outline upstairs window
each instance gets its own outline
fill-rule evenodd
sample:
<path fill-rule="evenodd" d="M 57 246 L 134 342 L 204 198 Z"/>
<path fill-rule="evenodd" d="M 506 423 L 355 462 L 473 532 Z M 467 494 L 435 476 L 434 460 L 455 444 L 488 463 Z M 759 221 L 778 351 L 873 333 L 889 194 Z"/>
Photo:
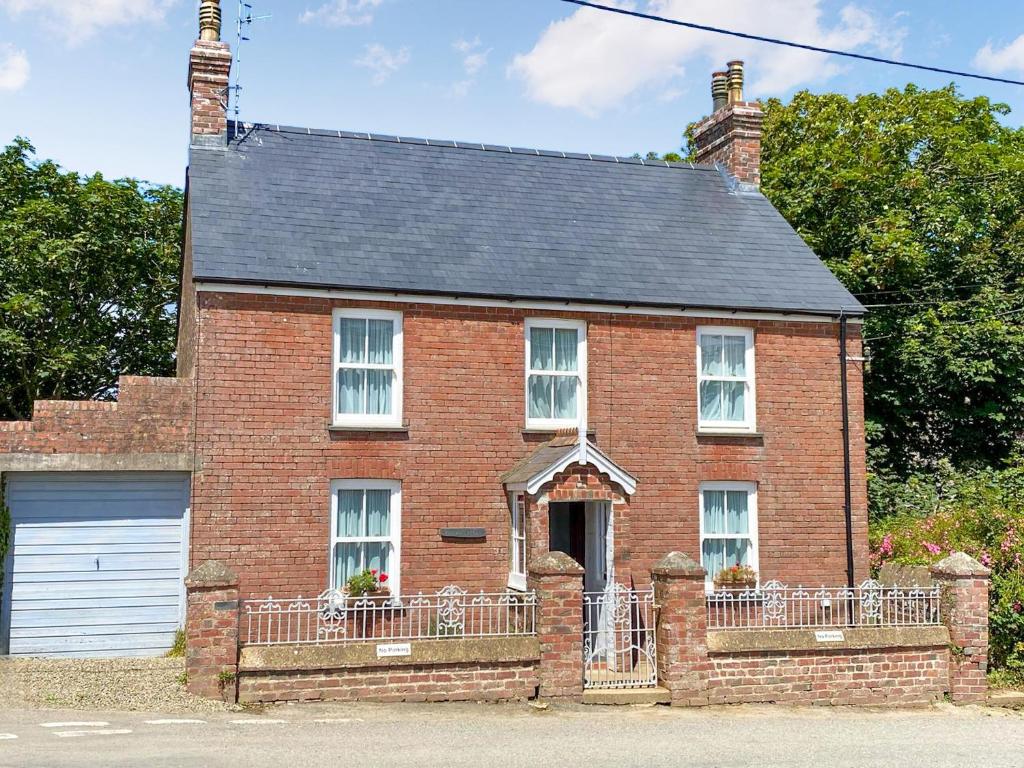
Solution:
<path fill-rule="evenodd" d="M 586 325 L 579 321 L 535 319 L 526 320 L 526 424 L 528 428 L 553 429 L 578 426 L 586 396 Z"/>
<path fill-rule="evenodd" d="M 508 585 L 511 589 L 526 590 L 526 529 L 525 498 L 523 493 L 512 493 L 510 497 L 511 524 L 510 529 L 510 565 Z"/>
<path fill-rule="evenodd" d="M 388 574 L 387 586 L 395 596 L 400 595 L 400 484 L 395 481 L 373 480 L 335 480 L 332 485 L 330 584 L 334 589 L 343 589 L 349 579 L 366 569 Z"/>
<path fill-rule="evenodd" d="M 362 309 L 335 310 L 334 355 L 334 424 L 339 426 L 394 427 L 401 426 L 402 397 L 402 314 L 397 312 Z"/>
<path fill-rule="evenodd" d="M 752 483 L 736 482 L 703 483 L 700 490 L 700 504 L 701 563 L 707 572 L 706 581 L 709 588 L 717 574 L 725 568 L 735 565 L 746 565 L 757 571 L 757 504 L 756 485 Z"/>
<path fill-rule="evenodd" d="M 699 328 L 697 352 L 699 428 L 724 431 L 751 432 L 755 431 L 753 331 L 749 329 L 727 328 Z"/>

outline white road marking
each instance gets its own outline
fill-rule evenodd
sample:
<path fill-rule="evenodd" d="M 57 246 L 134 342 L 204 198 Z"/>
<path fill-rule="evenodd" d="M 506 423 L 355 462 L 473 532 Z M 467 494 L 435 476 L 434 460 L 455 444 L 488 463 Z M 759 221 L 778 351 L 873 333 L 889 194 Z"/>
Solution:
<path fill-rule="evenodd" d="M 55 722 L 41 723 L 40 725 L 45 728 L 85 727 L 105 727 L 110 725 L 110 722 L 100 721 L 69 721 L 65 722 Z"/>
<path fill-rule="evenodd" d="M 260 725 L 267 724 L 286 724 L 288 721 L 280 719 L 264 719 L 250 718 L 246 719 L 228 721 L 233 724 L 247 725 L 254 724 Z"/>
<path fill-rule="evenodd" d="M 166 725 L 189 724 L 205 724 L 207 721 L 196 719 L 157 719 L 155 720 L 148 720 L 143 722 L 149 725 Z"/>
<path fill-rule="evenodd" d="M 101 735 L 105 736 L 110 735 L 116 735 L 131 734 L 133 731 L 129 729 L 98 729 L 96 730 L 84 730 L 62 731 L 53 732 L 55 736 L 62 738 Z"/>
<path fill-rule="evenodd" d="M 329 724 L 340 723 L 363 722 L 362 718 L 327 718 L 323 719 L 316 719 L 312 721 L 315 723 Z"/>
<path fill-rule="evenodd" d="M 19 737 L 15 734 L 9 733 L 0 733 L 0 740 L 9 740 L 16 739 Z"/>

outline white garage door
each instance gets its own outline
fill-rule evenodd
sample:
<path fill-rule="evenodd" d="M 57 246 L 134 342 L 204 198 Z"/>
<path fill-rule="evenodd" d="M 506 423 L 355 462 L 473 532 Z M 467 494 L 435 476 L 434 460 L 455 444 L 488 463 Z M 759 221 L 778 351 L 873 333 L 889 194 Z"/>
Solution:
<path fill-rule="evenodd" d="M 0 635 L 0 652 L 30 656 L 138 656 L 162 654 L 172 645 L 176 628 L 182 625 L 184 613 L 183 571 L 186 566 L 188 475 L 177 473 L 122 473 L 7 473 L 7 500 L 12 519 L 13 545 L 6 561 Z"/>

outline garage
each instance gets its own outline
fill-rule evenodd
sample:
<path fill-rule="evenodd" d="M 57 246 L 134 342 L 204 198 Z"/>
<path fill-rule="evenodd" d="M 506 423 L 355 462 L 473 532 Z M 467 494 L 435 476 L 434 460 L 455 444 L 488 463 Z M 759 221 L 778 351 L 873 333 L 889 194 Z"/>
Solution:
<path fill-rule="evenodd" d="M 14 538 L 4 566 L 4 590 L 0 622 L 0 651 L 15 656 L 101 657 L 106 656 L 156 656 L 168 651 L 184 618 L 183 576 L 187 565 L 189 475 L 184 473 L 5 472 L 7 500 Z"/>

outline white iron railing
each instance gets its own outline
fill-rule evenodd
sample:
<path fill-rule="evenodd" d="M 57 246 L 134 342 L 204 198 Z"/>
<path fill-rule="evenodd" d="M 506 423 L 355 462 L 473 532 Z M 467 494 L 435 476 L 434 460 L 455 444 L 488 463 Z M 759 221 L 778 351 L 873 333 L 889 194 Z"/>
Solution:
<path fill-rule="evenodd" d="M 830 628 L 934 625 L 939 623 L 939 588 L 903 587 L 890 587 L 873 580 L 867 580 L 854 588 L 790 588 L 777 581 L 770 581 L 755 589 L 718 590 L 707 596 L 707 626 L 709 630 L 731 630 L 781 628 Z"/>
<path fill-rule="evenodd" d="M 339 643 L 374 640 L 378 641 L 535 635 L 536 599 L 534 592 L 470 593 L 460 587 L 450 584 L 433 595 L 418 595 L 400 599 L 370 596 L 356 598 L 335 590 L 329 590 L 314 598 L 246 600 L 242 608 L 244 645 Z"/>
<path fill-rule="evenodd" d="M 653 588 L 633 589 L 613 582 L 604 591 L 583 592 L 584 622 L 584 688 L 635 688 L 656 686 L 657 680 L 655 625 L 656 621 Z"/>

